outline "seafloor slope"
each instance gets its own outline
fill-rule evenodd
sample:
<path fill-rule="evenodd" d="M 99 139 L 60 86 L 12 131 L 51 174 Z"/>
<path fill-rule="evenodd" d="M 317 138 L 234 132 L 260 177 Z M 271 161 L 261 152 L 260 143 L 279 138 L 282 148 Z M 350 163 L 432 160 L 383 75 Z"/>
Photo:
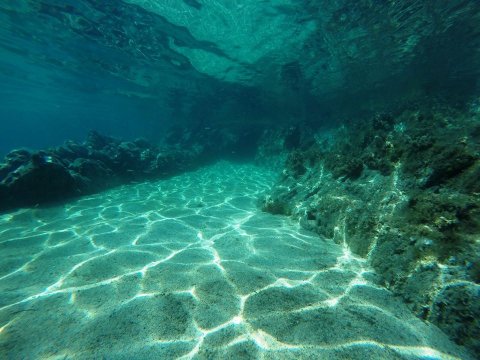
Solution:
<path fill-rule="evenodd" d="M 38 358 L 87 359 L 104 357 L 119 359 L 143 358 L 266 359 L 346 359 L 431 359 L 470 358 L 467 354 L 435 327 L 416 318 L 402 302 L 377 283 L 377 277 L 364 260 L 354 257 L 344 244 L 337 244 L 302 229 L 288 218 L 257 211 L 257 198 L 274 183 L 275 174 L 263 168 L 246 165 L 220 163 L 166 180 L 124 186 L 56 207 L 20 210 L 0 216 L 0 358 Z"/>

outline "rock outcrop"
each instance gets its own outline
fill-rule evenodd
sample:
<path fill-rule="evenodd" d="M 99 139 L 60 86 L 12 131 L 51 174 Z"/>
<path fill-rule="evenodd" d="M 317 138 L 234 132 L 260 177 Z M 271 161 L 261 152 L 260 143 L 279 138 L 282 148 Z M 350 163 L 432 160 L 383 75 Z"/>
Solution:
<path fill-rule="evenodd" d="M 480 128 L 477 115 L 439 107 L 425 111 L 411 110 L 394 115 L 382 114 L 364 122 L 346 123 L 331 133 L 320 132 L 312 145 L 298 147 L 289 153 L 282 176 L 277 185 L 263 201 L 262 206 L 265 211 L 288 215 L 298 219 L 301 225 L 339 243 L 346 243 L 352 251 L 366 258 L 382 277 L 385 286 L 402 297 L 416 315 L 437 325 L 459 343 L 480 354 L 480 242 Z"/>
<path fill-rule="evenodd" d="M 166 134 L 164 142 L 161 146 L 155 146 L 143 139 L 132 141 L 123 141 L 91 131 L 85 142 L 80 144 L 69 140 L 59 147 L 34 152 L 25 149 L 15 150 L 6 155 L 4 163 L 0 165 L 0 211 L 10 210 L 19 207 L 40 205 L 64 200 L 73 197 L 97 192 L 109 187 L 129 182 L 171 176 L 221 158 L 242 158 L 250 156 L 254 153 L 260 132 L 253 128 L 236 129 L 235 132 L 225 128 L 219 129 L 212 129 L 208 127 L 199 127 L 192 129 L 177 127 Z"/>

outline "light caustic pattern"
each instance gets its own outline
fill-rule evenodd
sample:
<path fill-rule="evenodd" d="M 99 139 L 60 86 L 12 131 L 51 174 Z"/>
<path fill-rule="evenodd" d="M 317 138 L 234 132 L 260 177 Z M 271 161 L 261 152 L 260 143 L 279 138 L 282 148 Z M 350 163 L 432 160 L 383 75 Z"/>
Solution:
<path fill-rule="evenodd" d="M 356 359 L 439 358 L 466 357 L 436 329 L 423 323 L 412 315 L 388 292 L 375 284 L 375 275 L 346 248 L 302 230 L 288 219 L 259 212 L 256 206 L 258 197 L 275 181 L 273 174 L 252 165 L 219 163 L 201 170 L 162 181 L 125 186 L 78 200 L 62 207 L 24 210 L 0 216 L 0 358 L 34 358 L 55 359 L 108 357 L 117 359 L 172 358 L 224 359 L 261 358 L 265 359 L 340 358 L 354 354 Z"/>

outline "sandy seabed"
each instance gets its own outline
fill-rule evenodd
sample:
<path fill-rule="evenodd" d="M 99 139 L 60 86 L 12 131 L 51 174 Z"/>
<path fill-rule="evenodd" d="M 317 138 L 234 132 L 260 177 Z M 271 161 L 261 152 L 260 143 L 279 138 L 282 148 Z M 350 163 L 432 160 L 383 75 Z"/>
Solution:
<path fill-rule="evenodd" d="M 221 162 L 201 169 L 165 180 L 124 186 L 56 207 L 20 210 L 0 216 L 0 358 L 5 359 L 400 359 L 468 359 L 468 355 L 435 327 L 416 318 L 401 301 L 377 284 L 375 274 L 363 260 L 352 255 L 347 247 L 303 230 L 290 219 L 259 212 L 256 201 L 275 182 L 275 173 L 252 165 Z"/>

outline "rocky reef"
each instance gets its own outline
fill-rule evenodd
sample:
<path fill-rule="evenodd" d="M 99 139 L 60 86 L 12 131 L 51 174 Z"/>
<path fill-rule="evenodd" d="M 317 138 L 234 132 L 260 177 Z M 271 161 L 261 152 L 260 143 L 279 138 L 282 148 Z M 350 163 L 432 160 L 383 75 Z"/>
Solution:
<path fill-rule="evenodd" d="M 69 198 L 94 193 L 106 188 L 130 182 L 170 176 L 192 169 L 219 158 L 241 158 L 254 151 L 258 132 L 254 129 L 232 132 L 227 129 L 211 129 L 207 127 L 195 128 L 197 129 L 173 128 L 166 134 L 162 145 L 156 146 L 143 139 L 132 141 L 123 141 L 91 131 L 84 143 L 68 141 L 61 146 L 39 151 L 32 151 L 25 149 L 12 150 L 0 165 L 0 212 L 20 207 L 34 206 L 62 201 Z"/>
<path fill-rule="evenodd" d="M 352 251 L 366 258 L 381 276 L 386 287 L 403 298 L 417 316 L 437 325 L 457 342 L 480 354 L 480 226 L 480 125 L 478 113 L 461 111 L 437 104 L 427 109 L 418 107 L 392 114 L 379 114 L 365 121 L 345 122 L 335 130 L 318 132 L 314 137 L 310 129 L 302 128 L 295 147 L 281 153 L 288 154 L 282 175 L 276 186 L 260 205 L 265 211 L 292 216 L 300 221 L 301 225 L 339 243 L 346 243 Z M 285 131 L 277 132 L 269 136 L 285 139 Z"/>

